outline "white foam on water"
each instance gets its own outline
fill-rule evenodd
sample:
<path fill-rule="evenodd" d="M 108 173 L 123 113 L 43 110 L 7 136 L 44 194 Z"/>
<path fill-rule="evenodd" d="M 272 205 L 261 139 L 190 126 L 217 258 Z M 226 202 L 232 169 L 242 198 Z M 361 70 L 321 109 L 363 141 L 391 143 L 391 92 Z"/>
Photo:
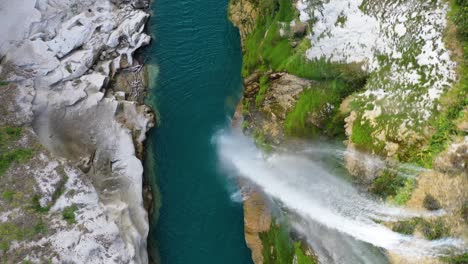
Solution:
<path fill-rule="evenodd" d="M 299 153 L 282 152 L 266 155 L 256 148 L 252 140 L 236 132 L 223 132 L 215 136 L 219 156 L 226 168 L 251 181 L 263 189 L 263 191 L 289 210 L 294 212 L 307 222 L 316 223 L 359 240 L 403 255 L 416 256 L 440 256 L 445 254 L 447 250 L 464 248 L 461 240 L 450 238 L 432 241 L 422 239 L 397 233 L 376 222 L 381 221 L 396 221 L 418 216 L 425 216 L 425 212 L 412 211 L 388 205 L 373 199 L 365 194 L 361 193 L 346 181 L 328 172 L 326 168 Z"/>

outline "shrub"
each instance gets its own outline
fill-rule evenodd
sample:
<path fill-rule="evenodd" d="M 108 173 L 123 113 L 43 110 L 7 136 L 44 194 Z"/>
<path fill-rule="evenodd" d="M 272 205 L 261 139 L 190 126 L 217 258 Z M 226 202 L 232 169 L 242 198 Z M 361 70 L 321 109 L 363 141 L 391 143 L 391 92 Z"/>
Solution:
<path fill-rule="evenodd" d="M 438 218 L 440 219 L 432 220 L 433 221 L 423 220 L 421 222 L 421 226 L 423 235 L 428 239 L 431 240 L 439 239 L 449 234 L 449 230 L 446 226 L 442 219 Z"/>
<path fill-rule="evenodd" d="M 431 210 L 437 210 L 441 209 L 441 205 L 440 204 L 432 195 L 428 194 L 427 193 L 423 201 L 423 205 L 426 209 Z"/>
<path fill-rule="evenodd" d="M 381 175 L 374 179 L 369 189 L 369 191 L 384 198 L 391 196 L 395 196 L 400 188 L 404 187 L 406 179 L 403 177 L 397 175 L 397 174 L 387 170 L 386 170 L 381 173 Z"/>

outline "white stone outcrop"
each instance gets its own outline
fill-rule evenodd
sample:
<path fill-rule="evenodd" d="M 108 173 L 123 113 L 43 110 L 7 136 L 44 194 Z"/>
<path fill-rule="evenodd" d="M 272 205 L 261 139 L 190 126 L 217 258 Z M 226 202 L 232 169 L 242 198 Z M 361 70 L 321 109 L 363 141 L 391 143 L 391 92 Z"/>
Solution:
<path fill-rule="evenodd" d="M 85 226 L 86 233 L 82 227 L 66 231 L 59 231 L 31 246 L 40 246 L 46 243 L 52 244 L 58 262 L 99 263 L 148 263 L 146 244 L 148 229 L 148 215 L 143 207 L 142 192 L 143 165 L 136 155 L 136 145 L 144 141 L 147 130 L 153 126 L 153 117 L 148 108 L 133 102 L 117 99 L 108 92 L 108 83 L 119 70 L 124 60 L 127 66 L 136 65 L 132 55 L 138 48 L 149 43 L 150 37 L 143 31 L 149 13 L 135 7 L 148 7 L 147 1 L 134 0 L 25 0 L 21 1 L 0 1 L 0 20 L 3 25 L 0 30 L 0 75 L 2 81 L 13 82 L 18 86 L 18 113 L 32 113 L 32 125 L 42 144 L 53 154 L 76 163 L 86 161 L 80 166 L 87 176 L 66 164 L 68 178 L 67 189 L 73 189 L 82 194 L 72 199 L 80 199 L 81 206 L 77 213 L 78 224 Z M 51 210 L 58 210 L 72 203 L 71 198 L 61 197 Z M 57 221 L 56 226 L 58 231 L 61 223 Z M 44 204 L 51 200 L 45 197 Z M 86 178 L 91 178 L 92 186 Z"/>

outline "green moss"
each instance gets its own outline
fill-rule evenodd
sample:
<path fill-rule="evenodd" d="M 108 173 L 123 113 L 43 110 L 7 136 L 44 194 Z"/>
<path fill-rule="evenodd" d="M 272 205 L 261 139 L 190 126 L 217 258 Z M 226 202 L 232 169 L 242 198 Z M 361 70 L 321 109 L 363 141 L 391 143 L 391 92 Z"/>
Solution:
<path fill-rule="evenodd" d="M 405 187 L 405 178 L 399 176 L 395 173 L 386 170 L 381 173 L 381 175 L 374 179 L 369 189 L 371 192 L 384 198 L 391 196 L 395 196 L 400 188 Z"/>
<path fill-rule="evenodd" d="M 305 254 L 305 250 L 301 243 L 299 242 L 294 243 L 295 255 L 297 259 L 297 264 L 314 264 L 318 263 L 316 260 L 314 256 L 312 256 Z"/>
<path fill-rule="evenodd" d="M 324 106 L 328 98 L 326 98 L 327 94 L 323 89 L 316 89 L 315 87 L 307 90 L 302 93 L 299 98 L 292 111 L 289 112 L 284 123 L 284 126 L 286 134 L 294 136 L 313 136 L 318 134 L 318 128 L 309 122 L 307 122 L 310 115 L 315 112 L 319 112 Z"/>
<path fill-rule="evenodd" d="M 269 81 L 268 76 L 264 75 L 261 77 L 260 78 L 260 87 L 255 99 L 255 103 L 258 108 L 263 102 L 265 98 L 267 90 L 269 86 Z"/>
<path fill-rule="evenodd" d="M 260 233 L 260 239 L 262 240 L 264 261 L 265 264 L 288 264 L 292 262 L 294 255 L 294 249 L 289 237 L 288 231 L 280 225 L 279 226 L 273 224 L 268 232 Z"/>
<path fill-rule="evenodd" d="M 292 264 L 296 257 L 298 264 L 313 264 L 317 263 L 314 256 L 310 256 L 306 254 L 304 248 L 300 242 L 293 242 L 290 237 L 287 229 L 282 225 L 273 224 L 267 232 L 260 233 L 260 238 L 262 241 L 263 248 L 262 252 L 264 259 L 264 264 Z"/>
<path fill-rule="evenodd" d="M 318 135 L 320 133 L 331 136 L 335 136 L 344 135 L 344 115 L 338 110 L 342 99 L 354 92 L 355 87 L 350 87 L 350 85 L 341 79 L 336 79 L 331 81 L 326 81 L 312 87 L 304 91 L 300 94 L 299 98 L 294 107 L 287 115 L 284 123 L 285 133 L 291 136 L 310 137 Z"/>
<path fill-rule="evenodd" d="M 1 80 L 0 81 L 0 87 L 3 86 L 5 86 L 9 84 L 9 82 Z"/>
<path fill-rule="evenodd" d="M 70 224 L 76 223 L 75 214 L 75 213 L 78 209 L 79 208 L 75 205 L 65 207 L 62 213 L 62 216 L 65 221 Z"/>
<path fill-rule="evenodd" d="M 359 116 L 353 123 L 352 133 L 350 140 L 355 144 L 356 148 L 364 151 L 373 152 L 376 154 L 381 154 L 384 149 L 384 143 L 376 140 L 374 138 L 372 135 L 374 133 L 375 129 L 368 120 L 364 120 Z"/>

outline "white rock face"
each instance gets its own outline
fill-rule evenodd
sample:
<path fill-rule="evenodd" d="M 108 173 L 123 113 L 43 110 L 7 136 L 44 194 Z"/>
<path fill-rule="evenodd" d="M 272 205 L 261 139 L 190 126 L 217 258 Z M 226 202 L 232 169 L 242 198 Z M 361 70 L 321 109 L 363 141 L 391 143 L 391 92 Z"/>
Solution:
<path fill-rule="evenodd" d="M 446 25 L 446 15 L 448 8 L 446 1 L 405 0 L 401 1 L 333 0 L 322 1 L 298 0 L 297 7 L 302 21 L 315 20 L 310 37 L 311 47 L 305 54 L 310 59 L 316 59 L 324 57 L 334 62 L 357 63 L 363 63 L 363 67 L 371 73 L 366 92 L 364 96 L 368 98 L 372 96 L 374 101 L 381 101 L 383 106 L 388 102 L 404 102 L 401 106 L 391 110 L 394 115 L 410 113 L 407 119 L 407 123 L 416 123 L 420 120 L 424 121 L 428 119 L 437 100 L 456 78 L 455 69 L 455 64 L 450 58 L 450 53 L 444 45 L 443 38 Z M 412 102 L 407 98 L 413 98 Z"/>
<path fill-rule="evenodd" d="M 133 6 L 147 6 L 140 0 L 26 0 L 22 1 L 0 1 L 0 20 L 3 25 L 0 31 L 0 58 L 4 58 L 0 67 L 0 75 L 4 81 L 14 82 L 18 87 L 17 101 L 23 113 L 33 113 L 33 127 L 42 144 L 55 155 L 76 162 L 87 159 L 84 171 L 89 171 L 86 176 L 67 164 L 66 171 L 68 176 L 67 189 L 80 194 L 70 197 L 61 197 L 52 208 L 53 212 L 75 203 L 81 204 L 77 214 L 77 227 L 70 230 L 59 231 L 35 244 L 40 247 L 45 244 L 51 244 L 59 257 L 53 260 L 60 262 L 97 263 L 147 263 L 146 243 L 148 231 L 147 214 L 143 207 L 142 194 L 142 183 L 143 167 L 135 152 L 135 143 L 141 144 L 145 139 L 145 133 L 153 124 L 153 118 L 147 107 L 123 100 L 118 101 L 112 96 L 106 97 L 107 84 L 125 61 L 128 67 L 134 65 L 133 52 L 149 42 L 151 38 L 143 32 L 148 15 L 145 11 L 137 9 Z M 37 175 L 38 185 L 44 195 L 39 202 L 44 205 L 51 201 L 52 184 L 58 181 L 53 172 L 59 163 L 52 161 Z M 55 223 L 57 230 L 64 223 Z M 91 178 L 92 184 L 85 177 Z"/>

